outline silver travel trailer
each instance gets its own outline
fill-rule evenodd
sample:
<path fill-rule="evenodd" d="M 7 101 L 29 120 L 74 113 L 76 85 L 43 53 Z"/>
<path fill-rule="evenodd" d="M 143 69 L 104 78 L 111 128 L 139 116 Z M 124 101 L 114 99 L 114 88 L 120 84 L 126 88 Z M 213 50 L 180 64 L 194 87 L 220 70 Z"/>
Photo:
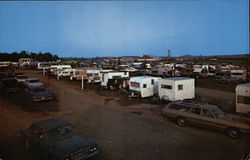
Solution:
<path fill-rule="evenodd" d="M 236 86 L 236 112 L 239 113 L 250 113 L 250 83 L 246 83 L 248 84 L 240 84 Z"/>
<path fill-rule="evenodd" d="M 195 98 L 195 85 L 194 80 L 193 78 L 179 77 L 175 77 L 171 78 L 168 78 L 159 80 L 158 85 L 158 95 L 160 99 L 160 100 L 171 101 L 176 101 L 180 100 L 191 99 Z"/>
<path fill-rule="evenodd" d="M 143 98 L 148 97 L 152 97 L 153 95 L 158 93 L 158 81 L 162 78 L 158 77 L 145 76 L 142 76 L 138 77 L 131 77 L 129 85 L 129 93 L 130 91 L 129 97 L 139 97 Z"/>
<path fill-rule="evenodd" d="M 129 77 L 129 72 L 123 72 L 115 71 L 111 71 L 109 72 L 102 72 L 101 75 L 101 87 L 111 89 L 115 88 L 115 85 L 119 85 L 117 83 L 119 78 L 120 79 L 125 77 Z"/>

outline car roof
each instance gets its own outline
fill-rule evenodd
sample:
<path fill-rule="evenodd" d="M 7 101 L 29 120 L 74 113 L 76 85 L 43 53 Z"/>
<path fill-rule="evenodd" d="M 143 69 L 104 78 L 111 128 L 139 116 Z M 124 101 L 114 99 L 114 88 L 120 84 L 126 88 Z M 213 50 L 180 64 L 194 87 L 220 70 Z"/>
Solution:
<path fill-rule="evenodd" d="M 200 102 L 195 102 L 191 103 L 193 102 L 187 102 L 177 101 L 175 102 L 170 103 L 173 104 L 177 104 L 188 105 L 193 107 L 194 106 L 198 106 L 204 109 L 211 110 L 218 110 L 219 108 L 217 106 L 205 103 L 206 104 L 198 103 Z"/>
<path fill-rule="evenodd" d="M 40 80 L 37 78 L 27 78 L 27 80 Z"/>
<path fill-rule="evenodd" d="M 42 130 L 45 131 L 47 131 L 62 127 L 63 126 L 72 125 L 66 120 L 55 118 L 53 119 L 49 119 L 36 122 L 32 124 L 32 126 L 36 126 Z"/>
<path fill-rule="evenodd" d="M 16 75 L 16 77 L 24 76 L 27 77 L 26 75 L 20 74 L 21 75 Z"/>
<path fill-rule="evenodd" d="M 217 106 L 209 104 L 201 104 L 200 107 L 208 110 L 218 110 L 219 108 Z"/>

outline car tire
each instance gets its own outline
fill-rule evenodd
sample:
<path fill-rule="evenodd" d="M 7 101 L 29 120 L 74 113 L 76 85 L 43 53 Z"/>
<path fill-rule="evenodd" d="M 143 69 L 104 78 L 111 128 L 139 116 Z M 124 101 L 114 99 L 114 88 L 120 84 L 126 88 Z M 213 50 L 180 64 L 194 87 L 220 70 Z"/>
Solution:
<path fill-rule="evenodd" d="M 182 117 L 178 117 L 176 121 L 177 124 L 181 127 L 185 127 L 186 125 L 186 120 Z"/>
<path fill-rule="evenodd" d="M 57 159 L 53 156 L 51 156 L 50 155 L 49 160 L 55 160 Z"/>
<path fill-rule="evenodd" d="M 228 128 L 227 131 L 228 136 L 233 139 L 235 139 L 239 138 L 240 133 L 238 129 L 234 128 Z"/>

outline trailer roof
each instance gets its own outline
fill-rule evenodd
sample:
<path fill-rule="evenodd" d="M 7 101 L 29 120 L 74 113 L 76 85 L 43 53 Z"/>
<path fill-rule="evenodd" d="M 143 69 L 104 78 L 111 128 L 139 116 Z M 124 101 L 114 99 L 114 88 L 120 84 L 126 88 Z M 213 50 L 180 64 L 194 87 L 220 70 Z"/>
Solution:
<path fill-rule="evenodd" d="M 161 77 L 157 77 L 145 76 L 141 76 L 137 77 L 131 77 L 131 80 L 134 81 L 139 81 L 149 79 L 161 79 Z"/>
<path fill-rule="evenodd" d="M 194 78 L 184 77 L 173 77 L 171 78 L 166 78 L 163 80 L 171 80 L 175 81 L 182 80 L 189 80 Z"/>
<path fill-rule="evenodd" d="M 247 84 L 240 84 L 235 87 L 237 88 L 250 88 L 250 83 L 245 83 Z"/>

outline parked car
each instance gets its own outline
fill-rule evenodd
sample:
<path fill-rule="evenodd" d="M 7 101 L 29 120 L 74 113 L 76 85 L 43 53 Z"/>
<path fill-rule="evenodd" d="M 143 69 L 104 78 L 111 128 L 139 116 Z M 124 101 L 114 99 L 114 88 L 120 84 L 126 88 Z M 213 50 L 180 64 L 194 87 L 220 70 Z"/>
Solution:
<path fill-rule="evenodd" d="M 73 128 L 73 127 L 68 121 L 60 119 L 49 119 L 33 123 L 29 128 L 21 130 L 19 136 L 24 140 L 26 148 L 34 150 L 47 157 L 47 159 L 64 160 L 81 160 L 86 159 L 92 157 L 98 153 L 96 143 L 90 141 L 78 135 Z"/>
<path fill-rule="evenodd" d="M 239 82 L 239 80 L 238 79 L 233 77 L 228 77 L 225 76 L 221 77 L 216 77 L 216 81 L 220 83 L 225 84 L 234 83 L 235 84 Z"/>
<path fill-rule="evenodd" d="M 42 101 L 53 100 L 54 98 L 53 94 L 46 90 L 45 87 L 41 86 L 30 86 L 24 89 L 25 93 L 25 94 L 28 98 L 29 99 L 34 102 Z"/>
<path fill-rule="evenodd" d="M 250 121 L 247 119 L 235 115 L 227 114 L 222 111 L 216 106 L 208 104 L 195 103 L 191 103 L 179 101 L 178 102 L 174 102 L 170 103 L 165 107 L 164 107 L 162 111 L 162 115 L 171 118 L 175 120 L 178 125 L 182 127 L 186 126 L 186 124 L 193 124 L 204 127 L 209 128 L 217 129 L 218 130 L 225 131 L 228 135 L 229 137 L 234 138 L 238 138 L 241 132 L 242 133 L 250 133 Z"/>
<path fill-rule="evenodd" d="M 16 79 L 14 78 L 4 78 L 0 83 L 0 90 L 3 92 L 9 92 L 7 93 L 13 92 L 11 93 L 16 92 L 20 92 L 21 90 L 21 86 L 18 84 Z"/>
<path fill-rule="evenodd" d="M 249 152 L 245 154 L 244 154 L 241 159 L 242 160 L 250 160 L 250 152 Z"/>
<path fill-rule="evenodd" d="M 16 82 L 25 82 L 28 77 L 24 75 L 18 75 L 14 78 L 18 81 Z"/>
<path fill-rule="evenodd" d="M 26 87 L 35 86 L 44 86 L 44 83 L 40 82 L 37 78 L 27 78 L 25 82 L 24 83 L 25 88 Z"/>

